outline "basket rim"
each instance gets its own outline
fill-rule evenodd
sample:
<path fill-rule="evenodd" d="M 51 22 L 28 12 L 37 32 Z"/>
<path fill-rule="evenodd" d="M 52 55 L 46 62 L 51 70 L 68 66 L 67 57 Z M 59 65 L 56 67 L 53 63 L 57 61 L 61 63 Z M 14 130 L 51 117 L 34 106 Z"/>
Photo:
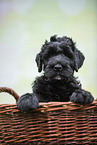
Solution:
<path fill-rule="evenodd" d="M 81 105 L 81 104 L 70 102 L 72 101 L 66 102 L 47 102 L 49 103 L 45 102 L 40 102 L 39 105 L 40 107 L 36 109 L 32 110 L 33 111 L 37 111 L 46 112 L 55 111 L 66 110 L 70 111 L 79 110 L 84 110 L 97 109 L 97 100 L 94 100 L 91 104 Z M 19 112 L 19 111 L 16 104 L 0 104 L 0 108 L 2 111 L 5 107 L 7 109 L 2 112 L 6 112 L 9 108 L 9 110 L 12 109 L 15 113 L 15 111 L 18 112 Z"/>

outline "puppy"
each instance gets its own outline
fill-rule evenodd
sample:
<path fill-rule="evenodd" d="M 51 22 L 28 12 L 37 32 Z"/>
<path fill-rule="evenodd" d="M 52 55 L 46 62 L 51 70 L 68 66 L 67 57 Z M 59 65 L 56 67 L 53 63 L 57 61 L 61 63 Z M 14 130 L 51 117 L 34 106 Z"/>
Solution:
<path fill-rule="evenodd" d="M 58 37 L 55 35 L 51 37 L 49 42 L 47 41 L 45 41 L 45 43 L 42 47 L 40 53 L 38 53 L 36 57 L 36 61 L 38 69 L 38 72 L 44 71 L 44 75 L 40 77 L 37 77 L 32 86 L 33 90 L 33 93 L 28 93 L 20 97 L 17 103 L 18 109 L 22 111 L 29 111 L 33 109 L 35 109 L 39 107 L 39 102 L 59 101 L 65 102 L 70 101 L 75 102 L 73 103 L 87 104 L 93 102 L 94 98 L 93 97 L 90 93 L 86 91 L 81 88 L 81 84 L 78 82 L 74 76 L 74 71 L 78 72 L 79 69 L 83 64 L 85 58 L 83 54 L 76 48 L 75 44 L 71 38 L 65 36 L 63 37 Z"/>

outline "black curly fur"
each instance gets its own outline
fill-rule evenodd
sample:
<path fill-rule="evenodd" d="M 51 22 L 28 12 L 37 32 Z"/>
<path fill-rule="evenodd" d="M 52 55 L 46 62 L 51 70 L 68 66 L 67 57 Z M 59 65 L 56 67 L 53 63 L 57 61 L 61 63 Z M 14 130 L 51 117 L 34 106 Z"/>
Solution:
<path fill-rule="evenodd" d="M 81 85 L 80 87 L 79 81 L 78 83 L 75 78 L 72 78 L 69 80 L 64 81 L 60 81 L 62 82 L 55 80 L 54 81 L 46 80 L 48 79 L 44 76 L 40 76 L 42 77 L 37 78 L 33 84 L 33 91 L 36 95 L 37 93 L 38 99 L 38 100 L 42 102 L 57 101 L 63 101 L 61 102 L 65 101 L 66 102 L 70 100 L 70 96 L 72 95 L 72 91 L 73 93 L 76 89 L 80 89 Z M 72 82 L 71 80 L 72 79 Z"/>
<path fill-rule="evenodd" d="M 58 37 L 55 35 L 51 37 L 49 42 L 46 40 L 44 45 L 42 46 L 41 51 L 37 54 L 36 59 L 36 61 L 38 69 L 39 72 L 44 71 L 44 75 L 40 77 L 37 77 L 32 86 L 33 90 L 33 93 L 31 94 L 28 93 L 20 97 L 17 104 L 18 108 L 22 111 L 28 111 L 39 107 L 39 102 L 59 101 L 65 102 L 70 101 L 77 103 L 84 104 L 90 103 L 92 102 L 94 98 L 93 97 L 90 93 L 86 91 L 81 89 L 81 85 L 74 76 L 74 71 L 78 71 L 78 70 L 83 64 L 85 58 L 83 54 L 76 48 L 75 44 L 71 38 L 65 36 L 61 37 Z"/>

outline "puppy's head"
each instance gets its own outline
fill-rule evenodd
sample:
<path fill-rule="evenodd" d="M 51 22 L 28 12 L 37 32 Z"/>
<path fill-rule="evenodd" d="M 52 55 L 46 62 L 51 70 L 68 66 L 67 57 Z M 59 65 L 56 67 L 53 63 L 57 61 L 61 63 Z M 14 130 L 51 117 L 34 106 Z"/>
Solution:
<path fill-rule="evenodd" d="M 50 42 L 46 41 L 44 45 L 42 47 L 40 53 L 37 54 L 36 58 L 36 62 L 38 67 L 38 71 L 41 72 L 43 70 L 44 70 L 44 74 L 47 78 L 57 80 L 64 80 L 62 79 L 67 78 L 73 75 L 74 71 L 78 71 L 78 69 L 82 66 L 84 59 L 84 55 L 75 47 L 75 43 L 73 42 L 71 38 L 65 36 L 63 37 L 56 37 L 56 35 L 55 35 L 50 38 Z"/>

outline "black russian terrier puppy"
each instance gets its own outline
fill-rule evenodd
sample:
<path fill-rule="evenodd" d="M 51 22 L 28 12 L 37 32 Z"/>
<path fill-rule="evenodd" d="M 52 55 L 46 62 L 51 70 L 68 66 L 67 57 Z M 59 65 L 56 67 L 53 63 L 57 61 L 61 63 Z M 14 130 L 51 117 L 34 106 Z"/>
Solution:
<path fill-rule="evenodd" d="M 40 77 L 36 78 L 35 82 L 34 82 L 32 87 L 33 89 L 33 93 L 30 94 L 28 93 L 20 97 L 17 104 L 19 110 L 24 111 L 29 111 L 33 109 L 35 109 L 39 107 L 39 102 L 43 102 L 56 101 L 64 102 L 71 101 L 75 103 L 86 104 L 93 102 L 94 98 L 93 97 L 90 93 L 86 91 L 81 88 L 81 84 L 78 82 L 74 76 L 74 71 L 76 71 L 77 72 L 79 68 L 83 65 L 84 57 L 84 55 L 76 48 L 75 43 L 71 40 L 73 39 L 63 36 L 65 37 L 58 37 L 55 35 L 50 38 L 50 42 L 46 41 L 44 45 L 43 45 L 39 54 L 37 54 L 36 58 L 36 62 L 38 67 L 38 71 L 41 72 L 43 69 L 44 71 L 44 75 Z"/>

